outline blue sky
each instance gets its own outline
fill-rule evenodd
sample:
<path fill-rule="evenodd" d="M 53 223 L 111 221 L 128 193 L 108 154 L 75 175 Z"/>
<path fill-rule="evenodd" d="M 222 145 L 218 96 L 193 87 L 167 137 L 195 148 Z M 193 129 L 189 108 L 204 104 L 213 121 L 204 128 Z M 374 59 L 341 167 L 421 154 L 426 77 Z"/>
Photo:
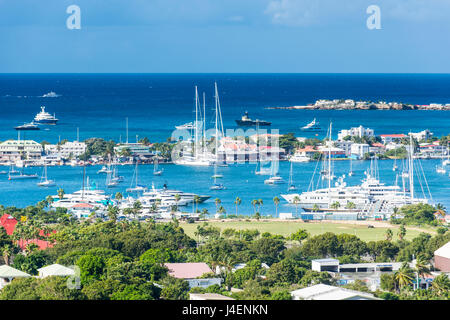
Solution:
<path fill-rule="evenodd" d="M 306 72 L 385 72 L 450 73 L 450 0 L 207 0 L 0 0 L 0 72 Z M 81 8 L 81 30 L 66 29 L 66 8 L 73 3 Z M 367 7 L 374 4 L 381 8 L 381 30 L 370 30 L 366 27 Z"/>

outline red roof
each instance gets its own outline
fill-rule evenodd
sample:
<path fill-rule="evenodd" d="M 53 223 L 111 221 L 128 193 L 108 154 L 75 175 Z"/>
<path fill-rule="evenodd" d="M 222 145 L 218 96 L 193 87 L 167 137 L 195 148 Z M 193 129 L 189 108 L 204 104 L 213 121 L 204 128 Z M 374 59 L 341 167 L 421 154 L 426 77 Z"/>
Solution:
<path fill-rule="evenodd" d="M 305 146 L 305 148 L 299 149 L 301 148 L 297 149 L 297 152 L 317 152 L 317 150 L 313 147 L 315 146 L 306 145 L 308 146 Z"/>
<path fill-rule="evenodd" d="M 165 263 L 165 265 L 169 270 L 169 275 L 176 278 L 185 279 L 190 279 L 197 278 L 201 276 L 206 273 L 210 273 L 213 272 L 206 263 Z"/>
<path fill-rule="evenodd" d="M 0 225 L 4 227 L 8 235 L 12 235 L 14 231 L 15 227 L 18 222 L 15 218 L 8 214 L 4 214 L 0 219 Z"/>
<path fill-rule="evenodd" d="M 372 147 L 376 147 L 385 148 L 385 147 L 382 143 L 376 142 L 377 143 L 373 143 L 372 146 Z"/>
<path fill-rule="evenodd" d="M 383 134 L 379 136 L 384 137 L 399 138 L 403 138 L 408 137 L 404 134 Z"/>
<path fill-rule="evenodd" d="M 32 243 L 36 244 L 40 250 L 43 250 L 50 247 L 53 247 L 53 244 L 48 241 L 36 239 L 31 239 L 27 240 L 21 239 L 17 242 L 22 250 L 26 249 L 27 246 Z"/>

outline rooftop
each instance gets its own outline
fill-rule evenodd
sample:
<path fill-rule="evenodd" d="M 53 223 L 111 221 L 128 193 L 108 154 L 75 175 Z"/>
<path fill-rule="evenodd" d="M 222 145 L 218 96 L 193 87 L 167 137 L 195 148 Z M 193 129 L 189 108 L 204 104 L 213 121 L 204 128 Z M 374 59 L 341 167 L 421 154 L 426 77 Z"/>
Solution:
<path fill-rule="evenodd" d="M 328 285 L 322 284 L 312 286 L 297 290 L 291 292 L 291 295 L 305 300 L 356 300 L 354 299 L 363 300 L 379 300 L 371 294 L 366 293 Z"/>
<path fill-rule="evenodd" d="M 199 293 L 191 293 L 190 296 L 190 300 L 235 300 L 233 298 L 219 294 L 213 293 L 197 294 Z"/>
<path fill-rule="evenodd" d="M 8 278 L 25 277 L 29 277 L 32 276 L 24 272 L 14 268 L 7 265 L 3 265 L 1 266 L 0 267 L 0 278 Z"/>
<path fill-rule="evenodd" d="M 442 257 L 449 259 L 450 259 L 450 241 L 435 251 L 434 253 L 435 257 L 436 255 Z"/>
<path fill-rule="evenodd" d="M 210 268 L 206 263 L 165 263 L 165 265 L 169 270 L 169 275 L 170 275 L 176 278 L 187 279 L 191 279 L 200 277 L 204 274 L 214 272 Z"/>
<path fill-rule="evenodd" d="M 67 276 L 72 275 L 76 272 L 72 269 L 59 264 L 53 264 L 38 269 L 39 274 L 45 274 L 45 276 Z"/>

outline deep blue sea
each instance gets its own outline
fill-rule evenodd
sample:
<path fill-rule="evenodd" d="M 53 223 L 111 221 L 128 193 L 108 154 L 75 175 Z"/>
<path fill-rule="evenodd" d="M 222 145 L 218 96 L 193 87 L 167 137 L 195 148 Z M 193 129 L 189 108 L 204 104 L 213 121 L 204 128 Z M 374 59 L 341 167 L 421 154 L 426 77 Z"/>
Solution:
<path fill-rule="evenodd" d="M 346 99 L 413 103 L 411 104 L 450 103 L 450 75 L 429 74 L 186 74 L 1 74 L 0 79 L 0 141 L 17 138 L 17 133 L 12 127 L 32 120 L 43 104 L 49 113 L 55 113 L 59 123 L 44 130 L 22 133 L 22 138 L 55 143 L 60 139 L 75 140 L 78 127 L 81 140 L 91 137 L 100 137 L 117 141 L 126 139 L 125 118 L 129 119 L 129 141 L 134 142 L 138 138 L 147 137 L 153 142 L 167 140 L 176 126 L 194 120 L 194 85 L 198 86 L 200 94 L 206 92 L 207 114 L 207 125 L 213 126 L 214 116 L 214 80 L 218 83 L 223 119 L 225 128 L 236 128 L 234 120 L 240 118 L 244 111 L 248 111 L 251 118 L 256 118 L 272 121 L 272 129 L 278 129 L 282 133 L 293 132 L 299 136 L 309 136 L 299 129 L 315 118 L 325 126 L 332 120 L 335 139 L 339 130 L 361 125 L 375 129 L 375 134 L 404 133 L 428 129 L 438 136 L 450 134 L 450 111 L 348 111 L 272 110 L 267 107 L 282 107 L 312 103 L 319 99 Z M 212 195 L 212 199 L 219 197 L 228 213 L 234 213 L 234 200 L 237 195 L 243 200 L 238 213 L 249 213 L 253 211 L 250 201 L 256 198 L 263 198 L 262 214 L 269 214 L 273 212 L 272 198 L 286 191 L 286 185 L 268 186 L 263 184 L 264 176 L 254 176 L 254 165 L 246 164 L 220 168 L 224 176 L 223 182 L 227 190 L 210 192 L 212 168 L 196 168 L 166 165 L 163 177 L 153 177 L 151 166 L 142 166 L 140 173 L 143 182 L 149 186 L 153 181 L 158 188 L 166 182 L 171 188 Z M 22 207 L 35 203 L 49 194 L 55 194 L 60 186 L 68 192 L 79 190 L 81 186 L 81 169 L 68 167 L 48 168 L 49 177 L 57 181 L 58 186 L 50 189 L 37 188 L 36 181 L 7 181 L 5 176 L 0 176 L 0 204 Z M 435 173 L 436 160 L 422 160 L 435 203 L 440 202 L 450 208 L 450 177 Z M 316 163 L 294 164 L 294 180 L 300 191 L 306 190 Z M 381 180 L 392 185 L 395 179 L 392 169 L 392 161 L 379 161 Z M 349 184 L 358 184 L 370 163 L 356 160 L 353 164 L 356 175 L 348 180 Z M 119 189 L 110 192 L 123 191 L 130 185 L 133 168 L 125 166 L 118 168 L 127 179 Z M 98 167 L 88 168 L 88 174 L 100 187 L 104 186 L 104 177 L 96 174 Z M 348 172 L 348 160 L 335 163 L 336 174 Z M 288 180 L 289 163 L 281 163 L 280 174 Z M 215 211 L 215 203 L 211 200 L 202 206 Z M 57 98 L 42 98 L 51 91 L 56 92 Z M 41 168 L 26 168 L 30 172 L 41 173 Z M 280 211 L 293 211 L 289 206 L 281 206 Z M 420 184 L 416 188 L 420 193 Z"/>

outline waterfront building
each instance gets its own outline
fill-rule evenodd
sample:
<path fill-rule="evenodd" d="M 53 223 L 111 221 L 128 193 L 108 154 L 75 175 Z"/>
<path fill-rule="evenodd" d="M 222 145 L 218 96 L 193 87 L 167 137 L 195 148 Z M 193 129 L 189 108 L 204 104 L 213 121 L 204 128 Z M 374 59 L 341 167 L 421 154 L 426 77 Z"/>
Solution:
<path fill-rule="evenodd" d="M 152 157 L 155 155 L 150 151 L 150 147 L 145 145 L 141 143 L 121 143 L 123 144 L 118 144 L 114 149 L 115 153 L 120 154 L 123 150 L 128 149 L 130 152 L 132 156 L 140 156 L 138 157 L 145 156 L 143 157 L 148 156 Z"/>
<path fill-rule="evenodd" d="M 348 136 L 353 137 L 360 137 L 358 138 L 367 137 L 374 137 L 374 130 L 369 128 L 365 128 L 361 125 L 358 127 L 353 127 L 347 130 L 341 130 L 338 134 L 338 140 L 342 141 L 346 137 Z"/>
<path fill-rule="evenodd" d="M 335 146 L 344 150 L 345 154 L 347 157 L 351 156 L 351 147 L 353 143 L 352 141 L 346 141 L 342 140 L 344 141 L 335 141 L 334 144 Z"/>
<path fill-rule="evenodd" d="M 426 141 L 432 138 L 434 134 L 427 129 L 416 133 L 409 133 L 409 135 L 410 135 L 418 141 Z"/>
<path fill-rule="evenodd" d="M 0 143 L 0 159 L 4 161 L 10 161 L 14 162 L 20 160 L 24 157 L 30 160 L 34 159 L 38 159 L 42 156 L 43 149 L 41 144 L 35 141 L 31 140 L 8 140 Z"/>
<path fill-rule="evenodd" d="M 388 144 L 393 142 L 398 143 L 401 139 L 409 137 L 407 135 L 403 134 L 382 134 L 380 136 L 382 140 L 383 144 L 387 145 Z"/>
<path fill-rule="evenodd" d="M 356 155 L 359 159 L 363 158 L 365 154 L 370 152 L 370 148 L 369 144 L 363 143 L 359 144 L 357 143 L 353 143 L 351 147 L 351 153 L 352 155 Z"/>
<path fill-rule="evenodd" d="M 335 159 L 340 158 L 345 158 L 346 156 L 345 152 L 343 149 L 335 147 L 329 146 L 319 146 L 318 151 L 328 157 L 330 154 L 330 157 Z"/>
<path fill-rule="evenodd" d="M 45 152 L 49 155 L 57 155 L 65 159 L 69 159 L 73 157 L 78 157 L 86 152 L 86 145 L 84 142 L 74 141 L 72 142 L 68 142 L 58 145 L 45 145 Z"/>
<path fill-rule="evenodd" d="M 385 151 L 386 147 L 381 143 L 375 142 L 377 143 L 373 143 L 369 148 L 369 152 L 377 154 L 378 153 L 383 153 Z"/>
<path fill-rule="evenodd" d="M 435 268 L 436 268 L 443 272 L 450 272 L 450 242 L 447 242 L 446 244 L 438 249 L 434 252 L 434 258 Z"/>
<path fill-rule="evenodd" d="M 319 152 L 314 146 L 313 146 L 308 145 L 303 148 L 300 148 L 296 150 L 295 155 L 302 156 L 310 158 L 313 158 L 315 154 Z"/>

